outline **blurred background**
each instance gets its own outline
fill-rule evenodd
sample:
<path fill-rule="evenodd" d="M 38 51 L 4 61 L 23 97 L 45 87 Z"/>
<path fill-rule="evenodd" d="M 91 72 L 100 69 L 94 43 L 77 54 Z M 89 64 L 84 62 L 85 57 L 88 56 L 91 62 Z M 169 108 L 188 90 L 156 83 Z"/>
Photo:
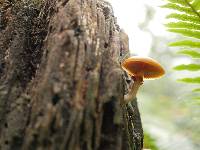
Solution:
<path fill-rule="evenodd" d="M 166 75 L 162 78 L 157 80 L 149 80 L 145 81 L 138 94 L 138 101 L 145 133 L 145 144 L 147 148 L 151 148 L 153 150 L 200 150 L 200 110 L 198 101 L 193 99 L 194 93 L 190 92 L 196 85 L 177 82 L 176 80 L 181 77 L 187 77 L 194 76 L 194 73 L 184 71 L 178 72 L 171 69 L 178 64 L 189 64 L 192 60 L 186 57 L 176 54 L 177 48 L 171 48 L 167 44 L 181 37 L 176 34 L 167 32 L 163 24 L 166 22 L 165 16 L 171 11 L 158 7 L 163 4 L 163 0 L 107 0 L 112 4 L 117 21 L 120 26 L 129 36 L 129 47 L 131 55 L 148 56 L 153 58 L 160 62 L 164 67 L 166 71 Z M 199 75 L 199 72 L 195 73 Z"/>

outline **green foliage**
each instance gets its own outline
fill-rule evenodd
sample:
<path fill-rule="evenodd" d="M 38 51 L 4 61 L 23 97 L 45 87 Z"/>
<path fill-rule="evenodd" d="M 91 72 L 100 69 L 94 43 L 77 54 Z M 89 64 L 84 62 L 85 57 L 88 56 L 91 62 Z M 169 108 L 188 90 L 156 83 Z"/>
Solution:
<path fill-rule="evenodd" d="M 186 78 L 178 79 L 178 81 L 189 83 L 192 83 L 197 84 L 195 83 L 199 84 L 200 84 L 200 77 L 196 77 L 194 78 Z"/>
<path fill-rule="evenodd" d="M 200 88 L 196 88 L 198 89 L 193 89 L 193 92 L 200 92 Z"/>
<path fill-rule="evenodd" d="M 188 15 L 186 14 L 181 14 L 174 13 L 167 15 L 166 19 L 167 18 L 168 19 L 175 19 L 181 21 L 187 21 L 192 22 L 197 24 L 200 23 L 199 17 L 195 16 Z"/>
<path fill-rule="evenodd" d="M 171 9 L 174 11 L 173 12 L 165 17 L 168 19 L 170 19 L 169 23 L 165 24 L 166 27 L 169 32 L 177 33 L 178 34 L 183 35 L 182 39 L 181 41 L 177 41 L 169 44 L 170 46 L 174 46 L 184 48 L 177 53 L 191 57 L 191 59 L 195 59 L 193 64 L 182 64 L 173 68 L 178 71 L 183 71 L 183 70 L 187 71 L 191 71 L 195 72 L 196 71 L 200 71 L 200 64 L 198 60 L 197 59 L 200 59 L 200 0 L 167 0 L 167 4 L 166 4 L 160 7 L 165 8 Z M 179 81 L 187 83 L 196 84 L 200 86 L 200 76 L 196 76 L 198 77 L 191 77 L 179 79 L 177 80 Z M 199 92 L 200 88 L 198 88 L 193 90 L 193 92 Z"/>
<path fill-rule="evenodd" d="M 183 47 L 196 48 L 200 48 L 200 42 L 196 41 L 186 40 L 182 40 L 184 41 L 180 41 L 174 42 L 169 44 L 169 46 L 178 46 Z"/>
<path fill-rule="evenodd" d="M 181 64 L 183 65 L 179 65 L 175 67 L 174 68 L 174 69 L 179 71 L 184 70 L 192 71 L 196 71 L 200 70 L 200 64 L 187 64 L 189 65 Z"/>
<path fill-rule="evenodd" d="M 187 22 L 183 22 L 182 21 L 178 22 L 171 22 L 165 25 L 166 27 L 171 28 L 184 28 L 185 30 L 185 28 L 189 29 L 200 30 L 200 24 L 196 24 Z"/>
<path fill-rule="evenodd" d="M 200 52 L 198 52 L 194 50 L 182 50 L 178 51 L 178 55 L 179 54 L 187 55 L 193 58 L 200 58 Z"/>
<path fill-rule="evenodd" d="M 144 148 L 154 150 L 159 150 L 155 143 L 155 139 L 154 139 L 150 136 L 151 135 L 146 132 L 144 132 Z"/>
<path fill-rule="evenodd" d="M 187 5 L 185 1 L 183 0 L 168 0 L 169 2 L 174 3 L 180 5 L 188 7 L 187 6 Z M 191 2 L 193 0 L 188 0 L 188 2 Z"/>
<path fill-rule="evenodd" d="M 200 97 L 195 97 L 192 99 L 199 101 L 200 99 Z"/>
<path fill-rule="evenodd" d="M 187 27 L 186 25 L 184 29 L 176 28 L 177 29 L 172 28 L 169 28 L 168 31 L 181 34 L 185 36 L 186 36 L 194 38 L 200 39 L 200 31 L 196 31 L 187 29 Z"/>
<path fill-rule="evenodd" d="M 175 10 L 181 12 L 191 15 L 195 15 L 195 14 L 190 8 L 186 7 L 180 6 L 174 3 L 169 3 L 160 7 L 165 8 L 167 8 Z"/>

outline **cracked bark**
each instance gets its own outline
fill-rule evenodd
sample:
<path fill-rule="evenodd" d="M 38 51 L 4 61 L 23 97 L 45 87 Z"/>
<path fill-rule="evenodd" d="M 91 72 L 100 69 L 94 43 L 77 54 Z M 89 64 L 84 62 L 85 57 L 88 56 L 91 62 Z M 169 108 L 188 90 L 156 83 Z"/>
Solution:
<path fill-rule="evenodd" d="M 0 149 L 5 150 L 34 150 L 38 149 L 59 150 L 77 150 L 81 149 L 90 150 L 123 150 L 128 149 L 127 140 L 123 130 L 122 111 L 120 105 L 120 100 L 123 100 L 123 96 L 125 92 L 125 76 L 119 66 L 119 59 L 128 53 L 128 38 L 126 34 L 122 32 L 117 24 L 110 4 L 101 0 L 43 0 L 12 1 L 2 0 L 0 3 L 0 65 Z M 138 130 L 142 136 L 142 129 L 141 124 L 139 121 Z M 134 140 L 136 145 L 142 141 Z M 136 120 L 140 118 L 136 114 Z M 140 143 L 137 149 L 141 149 Z M 137 104 L 134 105 L 137 111 Z"/>

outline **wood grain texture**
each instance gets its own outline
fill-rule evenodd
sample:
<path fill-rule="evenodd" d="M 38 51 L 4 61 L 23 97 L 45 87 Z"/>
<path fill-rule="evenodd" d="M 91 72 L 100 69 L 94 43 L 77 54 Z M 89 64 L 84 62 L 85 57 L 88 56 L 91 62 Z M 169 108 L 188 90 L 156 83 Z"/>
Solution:
<path fill-rule="evenodd" d="M 124 150 L 129 148 L 123 130 L 122 111 L 120 106 L 120 102 L 123 98 L 125 91 L 125 79 L 124 72 L 121 70 L 119 61 L 124 54 L 128 53 L 128 37 L 119 27 L 116 22 L 111 5 L 101 0 L 49 0 L 7 1 L 0 3 L 1 8 L 0 33 L 0 149 L 5 150 L 98 150 Z"/>

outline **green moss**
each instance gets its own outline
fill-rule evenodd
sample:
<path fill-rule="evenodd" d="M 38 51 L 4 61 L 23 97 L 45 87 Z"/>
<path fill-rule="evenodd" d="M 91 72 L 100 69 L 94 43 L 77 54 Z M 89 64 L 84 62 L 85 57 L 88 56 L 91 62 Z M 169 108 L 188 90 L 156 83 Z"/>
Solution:
<path fill-rule="evenodd" d="M 159 150 L 157 146 L 156 147 L 155 139 L 151 137 L 151 135 L 146 132 L 144 132 L 144 148 L 154 150 Z"/>

